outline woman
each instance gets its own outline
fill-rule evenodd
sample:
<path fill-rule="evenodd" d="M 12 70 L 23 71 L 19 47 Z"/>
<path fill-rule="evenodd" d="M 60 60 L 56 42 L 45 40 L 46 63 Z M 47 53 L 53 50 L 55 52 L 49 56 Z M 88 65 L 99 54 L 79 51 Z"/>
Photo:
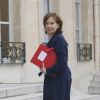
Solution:
<path fill-rule="evenodd" d="M 61 18 L 55 13 L 47 13 L 44 17 L 43 22 L 46 34 L 49 36 L 49 43 L 48 41 L 47 46 L 51 48 L 52 47 L 54 48 L 57 58 L 57 62 L 51 67 L 47 69 L 44 68 L 44 67 L 40 69 L 44 74 L 45 72 L 44 87 L 43 96 L 43 100 L 70 100 L 70 96 L 71 82 L 71 72 L 67 64 L 68 56 L 68 49 L 67 51 L 68 45 L 62 34 L 62 23 L 63 25 Z"/>

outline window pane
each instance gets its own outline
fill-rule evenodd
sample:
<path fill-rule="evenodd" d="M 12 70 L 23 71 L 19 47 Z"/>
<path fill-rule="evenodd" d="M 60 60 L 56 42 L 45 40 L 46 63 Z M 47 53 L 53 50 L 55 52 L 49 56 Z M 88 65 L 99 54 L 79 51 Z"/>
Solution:
<path fill-rule="evenodd" d="M 2 41 L 6 42 L 9 42 L 9 25 L 7 24 L 2 24 L 1 27 L 1 41 L 4 42 Z"/>
<path fill-rule="evenodd" d="M 48 11 L 49 13 L 49 0 L 43 0 L 43 15 L 45 15 Z"/>
<path fill-rule="evenodd" d="M 77 30 L 76 31 L 76 43 L 77 43 L 81 42 L 79 40 L 79 32 L 81 31 Z"/>
<path fill-rule="evenodd" d="M 0 0 L 0 21 L 9 21 L 9 12 L 8 14 L 9 10 L 8 7 L 9 9 L 8 0 Z"/>
<path fill-rule="evenodd" d="M 75 15 L 76 21 L 76 28 L 79 28 L 79 3 L 76 3 L 75 5 L 76 17 Z"/>

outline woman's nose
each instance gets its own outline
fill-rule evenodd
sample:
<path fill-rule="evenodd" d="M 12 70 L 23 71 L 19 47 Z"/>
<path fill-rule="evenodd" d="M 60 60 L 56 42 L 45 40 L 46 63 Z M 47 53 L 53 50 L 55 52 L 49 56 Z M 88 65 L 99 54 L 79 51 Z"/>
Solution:
<path fill-rule="evenodd" d="M 51 27 L 51 24 L 48 24 L 48 27 Z"/>

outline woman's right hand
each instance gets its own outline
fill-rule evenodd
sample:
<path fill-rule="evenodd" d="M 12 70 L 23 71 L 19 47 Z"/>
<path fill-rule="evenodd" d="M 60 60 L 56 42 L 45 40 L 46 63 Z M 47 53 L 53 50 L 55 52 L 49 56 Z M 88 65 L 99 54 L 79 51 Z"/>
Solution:
<path fill-rule="evenodd" d="M 46 74 L 46 68 L 44 67 L 44 63 L 42 63 L 42 67 L 40 69 L 41 72 L 45 74 Z"/>

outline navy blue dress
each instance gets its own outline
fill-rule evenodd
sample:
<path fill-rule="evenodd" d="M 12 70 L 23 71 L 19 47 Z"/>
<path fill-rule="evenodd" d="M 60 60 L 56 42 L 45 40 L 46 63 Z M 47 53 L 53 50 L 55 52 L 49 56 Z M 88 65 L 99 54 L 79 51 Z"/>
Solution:
<path fill-rule="evenodd" d="M 45 74 L 44 85 L 43 96 L 43 100 L 70 100 L 70 96 L 71 82 L 72 81 L 71 76 L 71 72 L 67 64 L 68 56 L 68 51 L 67 49 L 68 45 L 62 34 L 55 34 L 49 41 L 47 45 L 49 47 L 53 47 L 57 56 L 57 61 L 55 65 L 50 68 L 49 68 L 46 70 L 47 72 L 46 76 Z"/>

